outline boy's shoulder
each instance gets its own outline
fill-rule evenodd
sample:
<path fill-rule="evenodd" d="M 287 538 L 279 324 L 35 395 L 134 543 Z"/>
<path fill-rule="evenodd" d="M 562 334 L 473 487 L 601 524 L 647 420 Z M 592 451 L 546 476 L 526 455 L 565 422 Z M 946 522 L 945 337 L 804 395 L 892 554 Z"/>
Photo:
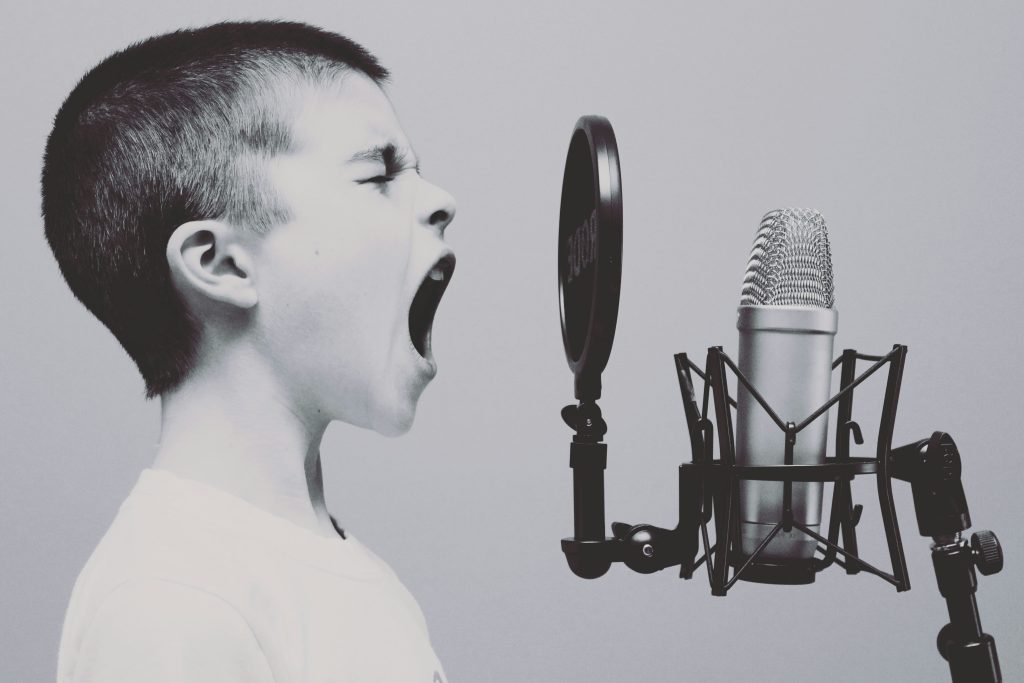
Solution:
<path fill-rule="evenodd" d="M 295 574 L 330 575 L 336 579 L 331 585 L 397 580 L 389 566 L 350 535 L 348 540 L 323 538 L 215 488 L 162 471 L 147 469 L 142 474 L 84 567 L 72 592 L 71 607 L 91 612 L 113 592 L 126 584 L 156 586 L 175 585 L 215 596 L 244 615 L 254 602 L 263 613 L 274 607 L 275 597 L 293 604 L 296 598 Z"/>
<path fill-rule="evenodd" d="M 58 664 L 58 682 L 89 681 L 151 681 L 155 683 L 186 680 L 200 682 L 251 680 L 255 683 L 271 683 L 274 679 L 273 670 L 250 624 L 233 606 L 221 597 L 187 585 L 165 580 L 140 578 L 128 580 L 107 591 L 98 593 L 90 609 L 84 610 L 80 621 L 70 617 L 66 623 Z"/>
<path fill-rule="evenodd" d="M 249 656 L 236 658 L 236 663 L 245 662 L 254 681 L 264 680 L 257 665 L 267 667 L 239 601 L 248 584 L 259 582 L 233 544 L 229 520 L 210 519 L 205 523 L 196 517 L 211 514 L 208 500 L 196 507 L 197 497 L 191 485 L 181 486 L 166 474 L 146 469 L 86 563 L 74 585 L 64 623 L 58 665 L 58 681 L 85 680 L 127 680 L 132 666 L 146 666 L 166 655 L 180 662 L 209 660 L 215 652 L 248 651 Z M 212 648 L 204 655 L 202 648 Z"/>
<path fill-rule="evenodd" d="M 220 596 L 230 604 L 232 595 L 241 584 L 252 578 L 259 565 L 250 556 L 257 547 L 246 539 L 250 535 L 244 520 L 223 499 L 230 498 L 196 482 L 190 482 L 161 471 L 146 469 L 142 474 L 83 568 L 72 592 L 72 608 L 79 601 L 84 608 L 90 609 L 124 584 L 176 585 Z"/>
<path fill-rule="evenodd" d="M 214 666 L 221 680 L 259 680 L 267 670 L 289 676 L 294 666 L 304 666 L 293 653 L 329 649 L 338 662 L 324 662 L 325 671 L 335 672 L 364 660 L 374 667 L 374 650 L 400 647 L 412 652 L 417 670 L 436 662 L 419 606 L 388 566 L 350 534 L 345 540 L 320 537 L 216 489 L 157 470 L 145 470 L 82 571 L 73 590 L 64 625 L 58 667 L 58 681 L 69 681 L 84 662 L 103 656 L 119 667 L 134 665 L 130 650 L 140 653 L 142 663 L 164 655 L 178 661 L 200 662 L 216 655 L 218 663 L 242 668 L 233 679 Z M 152 680 L 143 676 L 124 676 L 110 680 Z M 188 675 L 181 680 L 208 680 Z"/>

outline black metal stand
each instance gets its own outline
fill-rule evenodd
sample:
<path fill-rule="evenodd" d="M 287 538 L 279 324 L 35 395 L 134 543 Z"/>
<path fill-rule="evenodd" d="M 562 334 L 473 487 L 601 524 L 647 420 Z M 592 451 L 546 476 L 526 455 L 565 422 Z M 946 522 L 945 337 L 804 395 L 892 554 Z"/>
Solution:
<path fill-rule="evenodd" d="M 961 538 L 961 533 L 972 525 L 961 479 L 961 458 L 953 439 L 946 433 L 936 432 L 929 438 L 892 451 L 893 476 L 911 483 L 920 534 L 933 537 L 932 558 L 940 593 L 946 600 L 950 621 L 939 633 L 937 643 L 940 654 L 949 662 L 952 680 L 958 683 L 997 683 L 1001 678 L 995 642 L 990 635 L 983 633 L 975 597 L 977 586 L 975 567 L 985 576 L 1002 570 L 1003 560 L 1001 548 L 995 534 L 989 531 L 980 531 L 972 535 L 970 545 Z"/>
<path fill-rule="evenodd" d="M 971 547 L 957 537 L 954 543 L 942 546 L 933 546 L 932 557 L 940 592 L 946 600 L 950 622 L 940 630 L 937 640 L 938 651 L 949 663 L 952 679 L 955 683 L 997 683 L 1002 680 L 994 637 L 982 632 L 975 596 L 977 581 L 974 571 L 974 566 L 984 554 L 975 548 L 987 538 L 998 547 L 998 542 L 992 532 L 978 532 L 972 536 Z M 1002 561 L 1000 553 L 999 564 L 1001 568 Z M 982 571 L 986 574 L 995 572 Z"/>
<path fill-rule="evenodd" d="M 595 400 L 568 406 L 561 412 L 565 422 L 577 432 L 569 451 L 574 483 L 575 536 L 561 541 L 572 572 L 586 579 L 602 576 L 613 562 L 622 562 L 638 573 L 650 573 L 679 564 L 681 578 L 691 579 L 695 570 L 705 563 L 712 594 L 724 597 L 738 580 L 784 584 L 813 583 L 816 573 L 836 564 L 852 575 L 864 571 L 880 577 L 900 591 L 909 590 L 910 584 L 892 496 L 892 477 L 911 482 L 921 534 L 934 537 L 933 556 L 939 588 L 949 607 L 950 623 L 939 633 L 939 651 L 949 662 L 954 683 L 982 683 L 1001 681 L 994 639 L 981 631 L 976 602 L 975 564 L 983 574 L 998 572 L 1003 562 L 998 542 L 990 531 L 976 533 L 969 548 L 959 534 L 971 525 L 960 479 L 960 457 L 950 436 L 937 431 L 932 438 L 892 450 L 892 437 L 907 348 L 898 344 L 885 356 L 869 356 L 846 349 L 832 366 L 841 370 L 840 391 L 800 423 L 784 422 L 720 347 L 709 347 L 703 373 L 685 354 L 676 354 L 675 361 L 693 459 L 679 466 L 679 522 L 674 530 L 643 524 L 612 523 L 612 538 L 604 536 L 604 474 L 608 448 L 602 441 L 607 427 Z M 737 466 L 732 411 L 737 406 L 728 389 L 727 370 L 731 372 L 781 429 L 783 464 L 774 466 Z M 748 557 L 740 552 L 739 483 L 742 479 L 783 482 L 783 513 L 769 534 Z M 891 568 L 888 573 L 859 557 L 856 530 L 863 507 L 852 502 L 851 481 L 857 475 L 874 475 Z M 850 457 L 850 439 L 863 444 L 860 426 L 852 419 L 854 389 L 885 365 L 889 366 L 874 458 Z M 794 519 L 792 505 L 793 482 L 832 482 L 833 491 L 827 538 Z M 793 464 L 794 445 L 802 429 L 837 406 L 836 453 L 818 465 Z M 777 533 L 796 529 L 817 541 L 819 555 L 807 560 L 761 560 L 761 556 Z M 702 401 L 699 407 L 690 371 L 704 379 Z M 873 363 L 862 375 L 855 374 L 858 360 Z M 708 528 L 714 517 L 715 541 L 712 545 Z M 716 425 L 720 457 L 714 455 Z M 708 419 L 713 404 L 715 421 Z"/>
<path fill-rule="evenodd" d="M 597 578 L 606 573 L 612 562 L 622 560 L 612 551 L 605 536 L 604 497 L 604 472 L 607 461 L 607 444 L 600 443 L 607 429 L 596 401 L 584 401 L 577 405 L 566 406 L 562 411 L 563 420 L 576 431 L 570 450 L 570 466 L 573 471 L 574 509 L 574 538 L 563 540 L 562 547 L 573 573 L 584 578 Z"/>

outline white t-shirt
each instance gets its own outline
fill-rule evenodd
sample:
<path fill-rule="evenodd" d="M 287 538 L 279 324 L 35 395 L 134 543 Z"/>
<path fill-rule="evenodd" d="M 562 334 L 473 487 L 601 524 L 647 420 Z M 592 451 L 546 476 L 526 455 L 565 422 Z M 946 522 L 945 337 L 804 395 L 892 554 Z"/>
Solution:
<path fill-rule="evenodd" d="M 445 674 L 432 648 L 423 616 L 416 602 L 387 565 L 347 532 L 346 537 L 322 537 L 217 489 L 158 470 L 145 470 L 75 583 L 65 620 L 58 662 L 58 683 L 252 683 L 445 682 Z"/>

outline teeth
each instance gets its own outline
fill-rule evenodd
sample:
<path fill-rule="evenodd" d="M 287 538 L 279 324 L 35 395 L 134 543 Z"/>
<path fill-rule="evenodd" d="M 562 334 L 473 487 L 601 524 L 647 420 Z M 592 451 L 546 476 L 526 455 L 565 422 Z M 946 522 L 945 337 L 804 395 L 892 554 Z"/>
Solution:
<path fill-rule="evenodd" d="M 434 280 L 439 282 L 444 280 L 444 272 L 440 268 L 436 267 L 430 271 L 429 275 L 430 279 Z"/>

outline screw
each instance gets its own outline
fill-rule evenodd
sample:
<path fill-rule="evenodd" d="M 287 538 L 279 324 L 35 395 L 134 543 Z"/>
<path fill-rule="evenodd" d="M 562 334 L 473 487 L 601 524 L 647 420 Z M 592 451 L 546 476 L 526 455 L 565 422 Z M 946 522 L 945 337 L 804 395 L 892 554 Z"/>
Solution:
<path fill-rule="evenodd" d="M 654 553 L 654 547 L 650 544 L 644 544 L 642 548 L 642 552 L 645 557 L 653 557 Z"/>

